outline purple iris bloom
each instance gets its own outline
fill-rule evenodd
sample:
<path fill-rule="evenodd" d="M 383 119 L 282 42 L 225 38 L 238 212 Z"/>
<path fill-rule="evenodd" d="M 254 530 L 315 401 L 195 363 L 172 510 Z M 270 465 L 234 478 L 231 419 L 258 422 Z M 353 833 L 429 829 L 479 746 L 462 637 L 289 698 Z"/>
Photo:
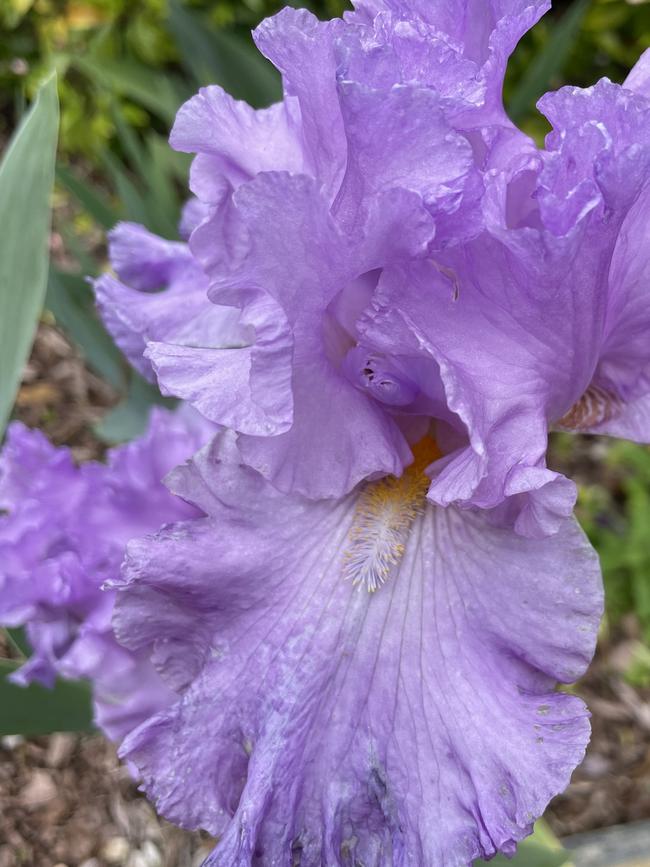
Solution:
<path fill-rule="evenodd" d="M 581 701 L 554 689 L 581 676 L 592 654 L 603 600 L 596 556 L 571 518 L 576 486 L 545 465 L 550 426 L 647 437 L 649 386 L 646 211 L 650 159 L 648 62 L 643 59 L 622 88 L 605 81 L 586 91 L 567 88 L 541 100 L 554 129 L 541 151 L 506 118 L 500 96 L 507 56 L 548 4 L 517 0 L 439 3 L 428 0 L 360 0 L 344 19 L 321 23 L 305 11 L 285 10 L 256 31 L 256 43 L 283 73 L 284 100 L 258 113 L 216 88 L 205 88 L 180 110 L 172 135 L 173 146 L 196 154 L 191 174 L 195 228 L 181 254 L 191 277 L 177 294 L 173 278 L 158 281 L 170 310 L 154 309 L 129 326 L 164 389 L 194 404 L 208 419 L 228 429 L 170 478 L 171 490 L 204 514 L 130 543 L 115 610 L 116 635 L 134 654 L 149 652 L 160 677 L 180 698 L 132 732 L 122 746 L 162 813 L 187 828 L 206 828 L 221 839 L 209 864 L 231 867 L 362 865 L 366 867 L 462 867 L 500 851 L 510 855 L 582 757 L 590 728 Z M 126 320 L 158 266 L 118 236 L 144 230 L 123 226 L 114 239 L 113 264 L 127 290 L 103 301 L 104 313 Z M 237 314 L 214 340 L 208 324 L 229 309 Z M 182 298 L 196 295 L 197 310 L 184 314 Z"/>
<path fill-rule="evenodd" d="M 0 459 L 0 542 L 0 622 L 7 627 L 26 625 L 33 654 L 13 678 L 20 684 L 35 682 L 52 687 L 57 676 L 71 679 L 86 678 L 92 682 L 96 723 L 113 740 L 120 740 L 144 720 L 171 703 L 175 695 L 156 672 L 145 649 L 135 654 L 116 643 L 111 624 L 115 593 L 101 591 L 102 584 L 118 575 L 127 540 L 155 529 L 165 522 L 196 516 L 197 510 L 171 495 L 160 481 L 165 474 L 209 439 L 213 428 L 187 409 L 177 413 L 154 411 L 148 431 L 139 441 L 109 451 L 106 464 L 89 463 L 76 467 L 68 450 L 52 446 L 43 434 L 16 423 L 11 425 Z"/>

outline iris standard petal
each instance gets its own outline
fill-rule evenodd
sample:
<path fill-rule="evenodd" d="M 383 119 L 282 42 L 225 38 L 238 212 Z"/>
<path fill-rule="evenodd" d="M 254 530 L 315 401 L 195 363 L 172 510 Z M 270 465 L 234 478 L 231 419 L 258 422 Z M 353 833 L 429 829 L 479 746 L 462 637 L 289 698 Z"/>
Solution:
<path fill-rule="evenodd" d="M 218 86 L 202 87 L 198 93 L 182 106 L 177 115 L 170 137 L 170 146 L 180 151 L 201 154 L 204 161 L 193 168 L 193 190 L 200 199 L 210 202 L 209 183 L 204 186 L 201 182 L 206 175 L 224 176 L 234 186 L 253 177 L 261 171 L 278 170 L 301 172 L 304 166 L 297 108 L 291 99 L 262 110 L 254 110 L 245 102 L 235 100 Z"/>
<path fill-rule="evenodd" d="M 344 226 L 354 226 L 356 211 L 388 189 L 401 189 L 418 194 L 435 218 L 456 211 L 462 202 L 462 195 L 473 161 L 470 145 L 465 138 L 453 132 L 445 118 L 439 97 L 435 91 L 406 85 L 396 85 L 386 90 L 372 89 L 352 81 L 341 81 L 339 88 L 342 114 L 348 146 L 348 162 L 345 176 L 334 207 L 334 213 Z"/>
<path fill-rule="evenodd" d="M 588 388 L 560 423 L 563 427 L 584 432 L 609 434 L 643 442 L 650 441 L 648 409 L 650 405 L 650 347 L 648 337 L 650 326 L 650 228 L 648 221 L 650 202 L 650 176 L 647 183 L 626 215 L 618 233 L 608 277 L 608 305 L 598 361 Z"/>
<path fill-rule="evenodd" d="M 355 0 L 356 13 L 346 13 L 348 21 L 377 25 L 387 14 L 414 27 L 424 23 L 440 41 L 445 40 L 455 53 L 454 69 L 457 83 L 463 83 L 466 95 L 471 95 L 468 66 L 472 64 L 475 90 L 469 101 L 475 109 L 464 118 L 469 126 L 499 122 L 508 123 L 502 103 L 502 92 L 507 60 L 520 39 L 550 7 L 550 0 L 512 0 L 505 2 L 498 0 L 455 0 L 451 2 L 424 0 Z M 434 87 L 438 78 L 445 82 L 445 71 L 430 77 Z M 435 47 L 434 38 L 427 40 Z M 438 54 L 430 48 L 427 53 Z M 460 61 L 464 61 L 465 71 Z M 456 91 L 454 97 L 461 95 Z"/>
<path fill-rule="evenodd" d="M 300 137 L 304 153 L 305 171 L 316 179 L 326 198 L 331 202 L 339 188 L 345 168 L 346 144 L 336 86 L 336 62 L 333 47 L 334 40 L 344 27 L 340 19 L 322 22 L 305 9 L 295 9 L 287 7 L 276 15 L 263 21 L 253 33 L 256 45 L 282 74 L 285 99 L 295 98 L 299 106 L 301 125 Z M 284 169 L 284 165 L 275 165 L 275 171 Z"/>
<path fill-rule="evenodd" d="M 268 297 L 274 321 L 286 323 L 285 333 L 289 351 L 277 352 L 277 343 L 270 343 L 266 352 L 261 331 L 250 352 L 259 358 L 259 366 L 250 365 L 250 405 L 257 409 L 268 396 L 284 395 L 292 400 L 293 414 L 290 430 L 249 432 L 239 424 L 241 453 L 249 463 L 281 487 L 315 497 L 340 496 L 368 474 L 398 472 L 411 455 L 405 440 L 392 419 L 353 386 L 329 357 L 324 321 L 327 308 L 344 288 L 377 263 L 374 257 L 381 253 L 372 239 L 363 236 L 356 250 L 337 225 L 313 179 L 281 173 L 265 173 L 238 188 L 233 197 L 232 231 L 248 238 L 247 257 L 231 256 L 230 266 L 214 270 L 210 297 L 217 303 L 243 303 L 245 321 L 250 300 Z M 418 201 L 408 200 L 398 214 L 406 218 L 401 228 L 417 228 L 412 243 L 422 244 L 422 235 L 432 232 L 426 213 L 418 210 Z M 215 398 L 209 378 L 191 377 L 196 389 L 205 388 L 202 407 Z M 207 223 L 194 235 L 193 248 L 202 250 L 203 236 L 210 228 Z M 398 250 L 397 240 L 393 239 L 383 252 Z M 414 206 L 416 220 L 409 220 L 405 211 Z M 260 388 L 255 381 L 263 375 L 268 386 Z M 210 417 L 220 422 L 216 405 Z M 379 217 L 374 211 L 368 217 L 369 222 Z M 247 405 L 244 401 L 237 406 L 244 413 Z M 235 251 L 243 246 L 235 240 Z M 381 237 L 387 237 L 382 225 Z"/>
<path fill-rule="evenodd" d="M 582 259 L 604 259 L 605 274 L 594 283 L 591 320 L 598 325 L 590 337 L 593 357 L 589 381 L 566 414 L 558 421 L 560 427 L 590 432 L 628 436 L 639 441 L 649 441 L 650 431 L 646 423 L 650 361 L 647 333 L 649 324 L 647 299 L 650 264 L 647 254 L 647 212 L 650 196 L 650 103 L 641 84 L 646 61 L 642 58 L 630 84 L 620 87 L 604 79 L 589 89 L 567 88 L 544 97 L 540 105 L 558 129 L 548 138 L 550 147 L 545 184 L 548 190 L 542 197 L 542 217 L 551 219 L 556 205 L 562 208 L 562 188 L 574 199 L 576 189 L 589 190 L 597 205 L 589 220 L 592 227 L 578 254 Z M 589 309 L 585 310 L 582 321 L 589 324 Z"/>

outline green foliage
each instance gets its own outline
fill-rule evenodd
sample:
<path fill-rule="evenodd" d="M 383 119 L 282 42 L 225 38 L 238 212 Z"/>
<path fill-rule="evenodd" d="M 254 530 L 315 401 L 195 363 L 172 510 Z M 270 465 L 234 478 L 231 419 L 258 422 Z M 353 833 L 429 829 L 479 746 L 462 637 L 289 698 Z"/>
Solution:
<path fill-rule="evenodd" d="M 650 643 L 650 448 L 626 442 L 614 442 L 604 455 L 604 477 L 581 487 L 578 509 L 579 519 L 600 555 L 606 587 L 607 610 L 610 621 L 615 622 L 625 613 L 634 611 L 640 620 L 646 641 Z"/>
<path fill-rule="evenodd" d="M 93 727 L 92 718 L 92 708 L 90 687 L 83 682 L 58 681 L 51 690 L 36 684 L 24 687 L 11 683 L 8 678 L 22 663 L 14 660 L 0 659 L 0 736 L 19 734 L 29 736 L 42 735 L 60 731 L 91 731 Z"/>
<path fill-rule="evenodd" d="M 236 34 L 225 35 L 209 23 L 209 18 L 189 9 L 179 0 L 170 0 L 169 29 L 174 35 L 181 54 L 181 62 L 187 73 L 192 76 L 198 86 L 214 83 L 220 84 L 232 95 L 258 106 L 268 105 L 281 97 L 281 87 L 279 77 L 274 67 L 262 57 L 249 40 L 244 40 Z"/>
<path fill-rule="evenodd" d="M 15 654 L 20 658 L 22 658 L 30 655 L 31 649 L 26 636 L 26 630 L 22 627 L 16 628 L 8 628 L 4 630 L 9 643 Z"/>
<path fill-rule="evenodd" d="M 0 433 L 2 432 L 13 402 L 23 366 L 30 349 L 46 289 L 48 261 L 48 240 L 50 228 L 50 199 L 53 185 L 58 123 L 58 109 L 56 79 L 53 75 L 42 87 L 33 107 L 16 133 L 0 164 L 0 222 L 3 228 L 0 234 L 0 391 Z"/>
<path fill-rule="evenodd" d="M 632 657 L 628 668 L 625 674 L 625 678 L 630 685 L 639 688 L 647 689 L 650 685 L 650 647 L 646 644 L 637 641 L 632 648 Z"/>
<path fill-rule="evenodd" d="M 576 0 L 564 14 L 549 25 L 549 38 L 522 71 L 508 101 L 508 108 L 510 115 L 515 122 L 521 122 L 526 116 L 539 97 L 549 89 L 552 83 L 561 73 L 575 45 L 576 39 L 592 0 Z"/>
<path fill-rule="evenodd" d="M 81 276 L 63 272 L 55 268 L 50 269 L 45 305 L 57 321 L 82 351 L 89 366 L 98 374 L 118 390 L 125 389 L 126 369 L 121 354 L 104 328 L 94 311 L 94 295 L 87 283 Z"/>
<path fill-rule="evenodd" d="M 180 178 L 186 183 L 187 167 L 185 157 L 174 153 L 156 133 L 150 132 L 145 140 L 130 128 L 119 107 L 115 106 L 114 111 L 121 144 L 129 159 L 128 163 L 106 149 L 101 157 L 109 184 L 116 193 L 110 196 L 96 184 L 82 179 L 70 167 L 58 166 L 57 177 L 82 211 L 105 229 L 111 228 L 120 218 L 140 222 L 162 235 L 175 238 L 182 200 Z M 68 234 L 67 244 L 71 252 L 76 252 L 78 270 L 72 273 L 50 268 L 46 305 L 58 323 L 81 350 L 89 366 L 112 385 L 123 399 L 96 427 L 97 435 L 111 445 L 132 439 L 144 432 L 151 407 L 156 404 L 173 405 L 172 401 L 163 399 L 157 389 L 144 381 L 126 362 L 99 320 L 94 307 L 94 295 L 86 279 L 101 270 L 101 264 L 84 254 L 82 240 Z"/>
<path fill-rule="evenodd" d="M 44 69 L 56 68 L 60 75 L 61 123 L 61 149 L 64 154 L 90 156 L 117 138 L 112 109 L 116 93 L 131 126 L 142 131 L 152 128 L 167 131 L 179 103 L 195 89 L 184 81 L 181 73 L 189 68 L 194 79 L 206 84 L 206 74 L 253 101 L 268 102 L 277 92 L 277 78 L 266 62 L 254 50 L 249 32 L 261 19 L 287 5 L 281 0 L 178 0 L 64 0 L 3 0 L 0 7 L 0 135 L 14 126 L 27 98 L 34 93 Z M 307 6 L 324 18 L 339 14 L 349 5 L 343 0 L 307 0 L 292 5 Z M 186 23 L 199 20 L 203 26 L 198 53 L 188 36 Z M 222 70 L 214 76 L 214 67 Z"/>

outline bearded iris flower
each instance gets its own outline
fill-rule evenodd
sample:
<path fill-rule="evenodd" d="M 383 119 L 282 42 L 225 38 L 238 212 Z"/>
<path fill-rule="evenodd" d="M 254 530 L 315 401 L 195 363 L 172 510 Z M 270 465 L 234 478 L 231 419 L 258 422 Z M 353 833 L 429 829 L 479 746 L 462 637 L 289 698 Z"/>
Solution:
<path fill-rule="evenodd" d="M 646 213 L 650 144 L 647 58 L 622 87 L 604 81 L 585 91 L 568 88 L 541 100 L 553 128 L 542 151 L 511 124 L 500 101 L 506 61 L 518 39 L 548 7 L 542 2 L 435 3 L 428 0 L 360 0 L 344 19 L 321 23 L 305 11 L 284 10 L 254 34 L 259 48 L 283 73 L 284 99 L 259 112 L 213 88 L 204 89 L 180 110 L 170 142 L 193 154 L 188 244 L 165 242 L 130 224 L 116 228 L 110 247 L 115 271 L 96 286 L 105 321 L 134 363 L 221 428 L 213 441 L 167 479 L 172 492 L 199 511 L 129 544 L 122 576 L 111 576 L 116 637 L 134 656 L 149 655 L 161 679 L 177 698 L 128 734 L 121 752 L 140 772 L 144 788 L 164 815 L 187 828 L 205 828 L 220 839 L 208 863 L 217 867 L 467 867 L 474 859 L 512 853 L 581 759 L 590 732 L 583 702 L 554 688 L 579 678 L 592 656 L 603 602 L 597 558 L 571 516 L 576 486 L 546 465 L 548 430 L 557 427 L 647 437 L 648 382 Z"/>
<path fill-rule="evenodd" d="M 647 109 L 642 60 L 624 88 L 602 82 L 590 91 L 566 90 L 541 102 L 555 128 L 543 152 L 512 127 L 493 95 L 502 83 L 504 45 L 513 48 L 521 23 L 544 9 L 515 5 L 503 19 L 488 4 L 453 55 L 486 86 L 453 97 L 440 73 L 439 51 L 453 42 L 451 32 L 441 41 L 444 13 L 403 2 L 362 6 L 344 22 L 318 23 L 306 13 L 288 10 L 260 27 L 257 43 L 284 71 L 285 102 L 259 113 L 208 87 L 181 109 L 171 138 L 174 146 L 197 152 L 191 182 L 208 215 L 192 235 L 189 246 L 206 273 L 214 316 L 227 304 L 242 310 L 240 341 L 251 345 L 224 353 L 218 340 L 149 340 L 147 351 L 163 389 L 192 402 L 211 419 L 238 431 L 242 458 L 281 489 L 313 497 L 340 496 L 373 473 L 400 473 L 410 460 L 410 446 L 432 416 L 446 421 L 458 441 L 436 468 L 429 496 L 436 504 L 505 509 L 520 534 L 552 534 L 576 501 L 573 485 L 544 466 L 548 426 L 626 433 L 619 420 L 624 404 L 637 403 L 647 391 L 643 253 L 625 254 L 628 233 L 644 236 L 644 200 L 636 201 L 647 174 Z M 333 149 L 340 167 L 334 189 L 327 161 L 318 148 Z M 317 122 L 337 131 L 336 136 L 310 135 Z M 304 90 L 304 68 L 315 80 L 312 90 Z M 447 233 L 456 220 L 470 229 Z M 322 90 L 318 117 L 311 103 Z M 633 438 L 645 438 L 643 418 Z"/>
<path fill-rule="evenodd" d="M 76 467 L 67 448 L 54 448 L 42 434 L 14 423 L 0 457 L 0 540 L 0 622 L 7 627 L 25 626 L 33 654 L 15 674 L 13 679 L 24 686 L 35 681 L 51 688 L 57 676 L 69 679 L 88 678 L 92 683 L 96 724 L 113 740 L 119 740 L 152 714 L 170 704 L 176 697 L 156 672 L 145 651 L 134 655 L 117 643 L 110 625 L 115 594 L 101 591 L 102 583 L 118 574 L 126 542 L 133 536 L 156 529 L 163 522 L 199 515 L 196 510 L 171 495 L 160 482 L 163 474 L 209 439 L 212 427 L 191 411 L 184 410 L 178 414 L 156 411 L 143 438 L 109 452 L 107 464 L 89 463 Z"/>

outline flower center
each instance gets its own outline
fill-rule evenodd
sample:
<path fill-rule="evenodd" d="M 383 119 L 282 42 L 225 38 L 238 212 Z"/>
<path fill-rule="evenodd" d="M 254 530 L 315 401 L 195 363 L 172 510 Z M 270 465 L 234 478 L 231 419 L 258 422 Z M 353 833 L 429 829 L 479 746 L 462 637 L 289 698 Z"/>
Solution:
<path fill-rule="evenodd" d="M 348 352 L 342 363 L 342 369 L 350 381 L 359 389 L 368 393 L 381 402 L 390 406 L 405 407 L 412 403 L 418 395 L 418 387 L 403 374 L 391 360 L 363 346 L 356 346 Z"/>
<path fill-rule="evenodd" d="M 413 447 L 414 461 L 399 478 L 391 476 L 366 484 L 359 496 L 351 530 L 349 534 L 349 544 L 344 556 L 343 576 L 355 585 L 364 585 L 370 594 L 376 592 L 390 576 L 392 569 L 402 558 L 410 530 L 417 516 L 423 513 L 430 481 L 425 472 L 429 465 L 442 455 L 434 439 L 428 436 Z"/>

